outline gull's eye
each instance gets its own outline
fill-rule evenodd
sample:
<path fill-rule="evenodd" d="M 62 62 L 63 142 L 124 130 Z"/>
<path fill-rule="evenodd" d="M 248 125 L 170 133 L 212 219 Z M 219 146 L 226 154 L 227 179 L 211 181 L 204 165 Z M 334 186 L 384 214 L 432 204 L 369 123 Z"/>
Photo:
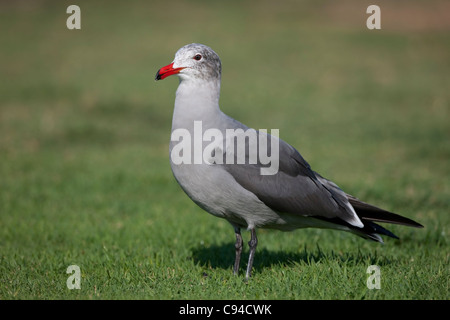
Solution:
<path fill-rule="evenodd" d="M 194 57 L 195 60 L 200 61 L 202 59 L 202 55 L 200 54 L 196 54 Z"/>

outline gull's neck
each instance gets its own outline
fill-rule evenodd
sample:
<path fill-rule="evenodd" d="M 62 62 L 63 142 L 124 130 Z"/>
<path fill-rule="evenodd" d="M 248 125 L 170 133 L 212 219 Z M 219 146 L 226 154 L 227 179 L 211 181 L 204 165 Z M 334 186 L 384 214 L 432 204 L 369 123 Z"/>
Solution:
<path fill-rule="evenodd" d="M 220 79 L 209 80 L 207 81 L 203 79 L 184 79 L 180 78 L 180 83 L 176 92 L 175 104 L 172 122 L 172 130 L 179 128 L 185 128 L 189 130 L 193 127 L 194 121 L 202 121 L 206 127 L 212 125 L 221 113 L 219 106 L 220 86 Z"/>

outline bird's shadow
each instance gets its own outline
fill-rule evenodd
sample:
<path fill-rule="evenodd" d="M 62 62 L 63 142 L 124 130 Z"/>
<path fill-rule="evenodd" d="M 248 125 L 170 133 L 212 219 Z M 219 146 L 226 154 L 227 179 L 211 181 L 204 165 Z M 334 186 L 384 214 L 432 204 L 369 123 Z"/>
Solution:
<path fill-rule="evenodd" d="M 347 252 L 343 253 L 339 252 L 322 250 L 317 244 L 317 248 L 309 249 L 305 247 L 297 252 L 274 251 L 263 248 L 259 250 L 257 249 L 253 266 L 253 270 L 260 270 L 271 267 L 275 265 L 288 266 L 293 266 L 297 264 L 314 265 L 318 263 L 330 261 L 336 261 L 340 264 L 360 265 L 365 266 L 375 264 L 379 266 L 392 264 L 392 260 L 387 257 L 381 257 L 374 253 L 363 253 L 359 249 L 354 252 Z M 231 269 L 235 259 L 234 243 L 225 243 L 221 244 L 215 244 L 207 246 L 199 246 L 192 249 L 192 258 L 195 263 L 201 266 L 211 268 Z M 241 258 L 241 268 L 247 265 L 248 252 L 243 251 Z"/>

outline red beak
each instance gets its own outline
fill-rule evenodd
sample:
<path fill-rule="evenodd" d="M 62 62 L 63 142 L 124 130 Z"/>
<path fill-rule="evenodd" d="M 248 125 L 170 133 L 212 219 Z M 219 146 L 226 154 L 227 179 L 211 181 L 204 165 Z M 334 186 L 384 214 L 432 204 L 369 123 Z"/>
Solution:
<path fill-rule="evenodd" d="M 179 73 L 184 67 L 177 68 L 173 68 L 173 63 L 159 69 L 155 77 L 155 80 L 162 80 L 169 76 Z"/>

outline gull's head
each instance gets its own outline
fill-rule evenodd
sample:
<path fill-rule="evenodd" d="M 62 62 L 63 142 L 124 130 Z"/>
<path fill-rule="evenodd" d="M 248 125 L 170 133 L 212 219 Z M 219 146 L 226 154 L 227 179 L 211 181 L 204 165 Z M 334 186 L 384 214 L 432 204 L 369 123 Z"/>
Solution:
<path fill-rule="evenodd" d="M 219 56 L 210 48 L 208 46 L 196 43 L 192 43 L 181 48 L 176 52 L 175 57 L 172 63 L 158 70 L 155 80 L 161 80 L 171 75 L 175 75 L 179 76 L 181 80 L 193 79 L 194 80 L 220 80 L 221 74 L 221 62 Z"/>

